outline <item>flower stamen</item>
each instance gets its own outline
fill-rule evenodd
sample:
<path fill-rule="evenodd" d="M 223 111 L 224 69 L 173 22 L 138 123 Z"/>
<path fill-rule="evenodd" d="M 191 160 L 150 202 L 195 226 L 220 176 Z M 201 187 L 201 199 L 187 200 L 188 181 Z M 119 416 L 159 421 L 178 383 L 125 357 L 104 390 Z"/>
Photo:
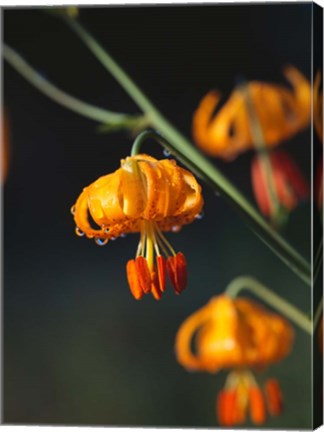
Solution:
<path fill-rule="evenodd" d="M 274 416 L 281 414 L 282 410 L 282 395 L 280 387 L 278 381 L 275 379 L 269 379 L 265 384 L 265 392 L 268 408 L 269 413 Z"/>

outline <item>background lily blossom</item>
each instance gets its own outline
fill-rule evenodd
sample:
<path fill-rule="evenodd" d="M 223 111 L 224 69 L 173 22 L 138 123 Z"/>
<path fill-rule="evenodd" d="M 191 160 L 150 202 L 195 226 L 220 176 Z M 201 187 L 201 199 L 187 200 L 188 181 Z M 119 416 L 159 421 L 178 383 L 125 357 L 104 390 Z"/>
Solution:
<path fill-rule="evenodd" d="M 302 129 L 308 126 L 310 119 L 311 90 L 309 81 L 295 68 L 291 66 L 284 69 L 284 75 L 292 86 L 293 90 L 281 85 L 256 81 L 252 81 L 247 84 L 249 89 L 250 97 L 263 133 L 266 146 L 271 148 L 290 138 Z M 192 131 L 195 142 L 201 149 L 210 155 L 228 160 L 232 160 L 241 153 L 254 147 L 253 137 L 251 129 L 251 121 L 242 91 L 238 86 L 215 115 L 214 112 L 221 99 L 221 94 L 216 91 L 211 91 L 203 98 L 193 116 Z"/>
<path fill-rule="evenodd" d="M 222 425 L 229 426 L 245 422 L 248 409 L 253 423 L 262 424 L 266 418 L 266 404 L 268 404 L 268 413 L 275 415 L 279 414 L 281 410 L 281 393 L 279 385 L 276 380 L 267 381 L 263 393 L 250 369 L 255 368 L 259 369 L 284 359 L 290 352 L 294 338 L 294 332 L 288 321 L 279 315 L 271 312 L 255 302 L 244 298 L 231 299 L 224 294 L 211 299 L 209 303 L 194 313 L 181 324 L 176 336 L 175 349 L 178 362 L 187 369 L 191 371 L 203 370 L 212 374 L 222 369 L 233 369 L 227 378 L 224 388 L 219 394 L 216 405 L 218 418 Z"/>

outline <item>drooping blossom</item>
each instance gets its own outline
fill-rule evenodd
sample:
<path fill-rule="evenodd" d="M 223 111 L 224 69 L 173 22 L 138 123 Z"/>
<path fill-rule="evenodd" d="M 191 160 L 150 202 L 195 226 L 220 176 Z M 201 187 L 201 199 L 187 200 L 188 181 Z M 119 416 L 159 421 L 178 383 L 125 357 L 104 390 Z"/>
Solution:
<path fill-rule="evenodd" d="M 192 174 L 188 171 L 178 166 L 174 160 L 159 160 L 144 154 L 140 154 L 121 160 L 121 167 L 113 173 L 101 177 L 84 189 L 72 209 L 78 235 L 85 235 L 89 238 L 94 238 L 97 244 L 104 245 L 110 240 L 129 233 L 140 233 L 140 238 L 135 258 L 128 261 L 126 268 L 128 282 L 133 296 L 137 299 L 141 299 L 144 294 L 152 293 L 155 299 L 160 299 L 166 287 L 166 275 L 167 273 L 177 295 L 185 289 L 187 282 L 187 268 L 185 256 L 182 252 L 176 252 L 163 234 L 166 231 L 179 231 L 183 225 L 188 224 L 195 220 L 203 208 L 203 199 L 201 193 L 201 188 Z M 93 221 L 99 227 L 93 227 L 90 222 L 90 215 Z"/>
<path fill-rule="evenodd" d="M 296 68 L 289 66 L 284 69 L 284 75 L 291 85 L 292 89 L 286 86 L 272 83 L 253 81 L 247 83 L 252 104 L 263 134 L 264 144 L 267 148 L 273 148 L 283 141 L 287 140 L 309 125 L 311 113 L 311 89 L 309 81 Z M 236 87 L 225 103 L 220 108 L 221 94 L 217 91 L 210 91 L 201 101 L 193 117 L 193 136 L 197 145 L 209 155 L 229 160 L 233 159 L 239 154 L 255 147 L 251 125 L 251 120 L 246 103 L 245 97 L 240 87 Z"/>
<path fill-rule="evenodd" d="M 189 371 L 203 371 L 211 373 L 215 373 L 223 369 L 230 369 L 224 388 L 220 391 L 216 403 L 216 409 L 219 422 L 225 426 L 231 426 L 245 422 L 248 413 L 252 421 L 257 424 L 263 423 L 266 419 L 267 411 L 271 416 L 280 414 L 282 407 L 282 395 L 278 381 L 272 378 L 267 380 L 262 389 L 251 369 L 265 368 L 273 363 L 283 360 L 290 352 L 294 337 L 294 332 L 288 321 L 279 315 L 248 299 L 240 298 L 232 299 L 225 295 L 221 295 L 211 299 L 209 303 L 188 317 L 179 328 L 176 338 L 175 349 L 178 362 Z"/>

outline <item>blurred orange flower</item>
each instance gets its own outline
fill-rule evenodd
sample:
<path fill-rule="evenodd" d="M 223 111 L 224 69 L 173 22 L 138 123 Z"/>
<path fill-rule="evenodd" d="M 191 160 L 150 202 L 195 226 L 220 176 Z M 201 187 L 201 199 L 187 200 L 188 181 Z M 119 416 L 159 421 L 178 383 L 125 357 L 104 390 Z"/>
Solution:
<path fill-rule="evenodd" d="M 309 81 L 295 68 L 289 65 L 284 71 L 285 76 L 292 86 L 292 90 L 281 85 L 255 81 L 248 82 L 249 93 L 264 136 L 265 145 L 270 148 L 276 146 L 282 141 L 288 139 L 302 129 L 308 126 L 310 121 L 311 90 Z M 198 146 L 211 156 L 219 157 L 229 160 L 233 159 L 239 154 L 254 147 L 251 129 L 251 122 L 241 88 L 236 88 L 232 93 L 227 102 L 214 114 L 215 110 L 221 99 L 220 93 L 216 91 L 211 91 L 203 98 L 193 116 L 193 136 Z"/>
<path fill-rule="evenodd" d="M 275 415 L 281 412 L 281 394 L 279 386 L 276 380 L 267 380 L 263 393 L 249 368 L 260 368 L 281 360 L 289 354 L 292 346 L 294 335 L 292 328 L 286 320 L 277 314 L 268 311 L 264 308 L 251 300 L 241 298 L 233 299 L 223 295 L 214 298 L 205 306 L 186 319 L 179 329 L 176 338 L 175 348 L 178 362 L 190 371 L 199 370 L 215 373 L 222 369 L 235 368 L 228 376 L 224 389 L 220 392 L 217 402 L 218 417 L 221 424 L 230 426 L 245 421 L 248 407 L 250 411 L 250 418 L 256 423 L 264 423 L 266 416 L 266 403 L 268 406 L 268 413 Z M 195 343 L 194 352 L 191 347 L 193 340 Z"/>
<path fill-rule="evenodd" d="M 203 199 L 201 193 L 201 188 L 192 174 L 186 170 L 178 166 L 174 160 L 157 160 L 147 155 L 141 154 L 121 160 L 121 167 L 113 173 L 101 177 L 84 189 L 72 209 L 78 235 L 85 235 L 89 238 L 95 238 L 97 244 L 102 245 L 106 244 L 108 240 L 129 233 L 140 232 L 140 239 L 135 258 L 127 262 L 127 277 L 132 294 L 137 299 L 141 299 L 144 294 L 151 293 L 156 299 L 160 299 L 165 287 L 166 274 L 167 272 L 176 293 L 179 294 L 186 287 L 187 271 L 185 256 L 180 252 L 176 253 L 164 236 L 161 231 L 179 231 L 182 225 L 190 223 L 199 215 L 203 206 Z M 100 228 L 93 228 L 89 221 L 89 213 L 92 219 Z"/>
<path fill-rule="evenodd" d="M 297 206 L 299 201 L 307 199 L 309 195 L 310 188 L 306 180 L 298 167 L 288 153 L 281 151 L 274 153 L 270 153 L 269 157 L 271 168 L 271 172 L 276 190 L 277 198 L 280 204 L 285 210 L 290 211 L 294 210 Z M 266 176 L 264 164 L 260 155 L 256 155 L 252 161 L 251 170 L 252 184 L 256 200 L 261 211 L 264 215 L 270 217 L 274 215 L 275 209 L 274 203 L 271 197 L 268 184 L 266 180 Z"/>

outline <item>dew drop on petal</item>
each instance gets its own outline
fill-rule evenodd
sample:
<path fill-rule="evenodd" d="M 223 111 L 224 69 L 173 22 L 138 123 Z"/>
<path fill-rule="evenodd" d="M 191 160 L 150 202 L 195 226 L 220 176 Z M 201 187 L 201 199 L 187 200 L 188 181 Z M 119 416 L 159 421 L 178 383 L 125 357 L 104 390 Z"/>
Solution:
<path fill-rule="evenodd" d="M 76 235 L 80 237 L 84 236 L 84 232 L 79 229 L 81 228 L 77 227 L 76 226 L 75 231 Z"/>
<path fill-rule="evenodd" d="M 173 226 L 172 229 L 173 232 L 179 232 L 180 230 L 180 226 Z"/>
<path fill-rule="evenodd" d="M 165 149 L 163 150 L 163 154 L 165 157 L 169 157 L 171 154 L 171 152 L 169 150 Z"/>
<path fill-rule="evenodd" d="M 111 237 L 111 239 L 109 240 L 115 241 L 116 239 L 116 237 Z"/>
<path fill-rule="evenodd" d="M 106 239 L 96 238 L 95 241 L 98 246 L 103 246 L 107 244 L 108 243 L 108 239 Z"/>
<path fill-rule="evenodd" d="M 204 216 L 204 211 L 201 211 L 197 216 L 196 214 L 196 219 L 199 220 L 201 220 Z"/>
<path fill-rule="evenodd" d="M 76 210 L 76 206 L 74 205 L 73 205 L 70 210 L 71 214 L 74 215 Z"/>
<path fill-rule="evenodd" d="M 128 235 L 124 233 L 119 236 L 123 238 L 124 238 Z"/>

